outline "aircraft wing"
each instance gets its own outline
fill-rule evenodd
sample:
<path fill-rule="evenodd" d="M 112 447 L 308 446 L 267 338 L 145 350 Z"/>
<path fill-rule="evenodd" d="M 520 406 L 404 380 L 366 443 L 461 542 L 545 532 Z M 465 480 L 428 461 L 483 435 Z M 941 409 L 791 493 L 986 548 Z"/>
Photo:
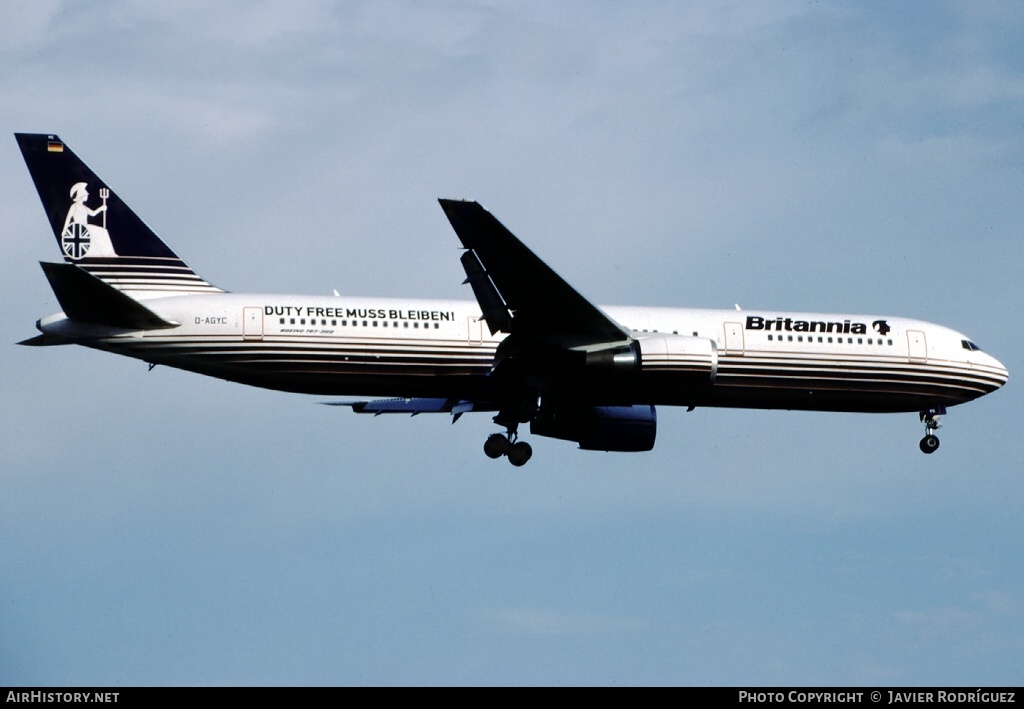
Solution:
<path fill-rule="evenodd" d="M 491 332 L 503 331 L 528 340 L 537 340 L 564 348 L 625 341 L 629 339 L 627 331 L 578 292 L 520 241 L 491 214 L 476 202 L 441 199 L 440 204 L 467 252 L 461 260 Z"/>

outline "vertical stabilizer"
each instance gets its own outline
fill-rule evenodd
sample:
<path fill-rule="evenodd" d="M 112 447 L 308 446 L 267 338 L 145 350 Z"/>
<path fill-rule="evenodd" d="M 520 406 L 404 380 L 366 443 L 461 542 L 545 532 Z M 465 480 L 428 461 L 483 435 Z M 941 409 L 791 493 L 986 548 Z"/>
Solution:
<path fill-rule="evenodd" d="M 41 200 L 55 238 L 66 262 L 73 264 L 111 286 L 137 299 L 194 293 L 223 292 L 203 279 L 186 264 L 57 136 L 45 134 L 16 134 L 16 138 Z"/>

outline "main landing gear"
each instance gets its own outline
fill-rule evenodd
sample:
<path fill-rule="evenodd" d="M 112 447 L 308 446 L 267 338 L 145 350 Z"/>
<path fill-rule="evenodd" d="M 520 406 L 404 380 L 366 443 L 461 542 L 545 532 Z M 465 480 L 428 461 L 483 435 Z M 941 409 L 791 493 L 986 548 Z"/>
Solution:
<path fill-rule="evenodd" d="M 493 434 L 488 437 L 484 445 L 484 452 L 489 458 L 496 459 L 502 456 L 506 456 L 512 465 L 518 467 L 525 465 L 532 456 L 532 447 L 524 441 L 517 441 L 517 432 L 510 429 L 507 434 Z"/>
<path fill-rule="evenodd" d="M 920 412 L 920 419 L 925 424 L 926 430 L 926 434 L 921 440 L 919 446 L 922 452 L 926 454 L 930 454 L 937 450 L 940 443 L 938 437 L 933 433 L 942 426 L 939 417 L 947 412 L 944 407 L 937 407 Z"/>

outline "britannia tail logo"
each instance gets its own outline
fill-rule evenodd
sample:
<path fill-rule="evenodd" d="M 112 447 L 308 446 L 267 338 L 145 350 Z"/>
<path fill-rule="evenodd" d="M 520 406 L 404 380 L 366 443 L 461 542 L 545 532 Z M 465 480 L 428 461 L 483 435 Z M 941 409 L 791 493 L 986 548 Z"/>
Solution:
<path fill-rule="evenodd" d="M 69 259 L 76 261 L 86 257 L 113 257 L 117 255 L 113 248 L 106 225 L 107 200 L 110 195 L 110 190 L 104 187 L 98 191 L 103 204 L 95 209 L 88 207 L 86 203 L 89 198 L 88 183 L 78 182 L 71 187 L 70 194 L 72 202 L 67 214 L 61 236 L 62 249 Z M 102 224 L 89 223 L 89 218 L 102 214 Z"/>

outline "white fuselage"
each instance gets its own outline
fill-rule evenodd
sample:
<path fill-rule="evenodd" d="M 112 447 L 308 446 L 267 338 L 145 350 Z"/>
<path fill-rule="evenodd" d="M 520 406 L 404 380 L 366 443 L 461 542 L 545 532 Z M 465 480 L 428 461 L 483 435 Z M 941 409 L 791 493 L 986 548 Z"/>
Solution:
<path fill-rule="evenodd" d="M 592 376 L 573 383 L 594 404 L 633 403 L 882 412 L 913 411 L 962 403 L 997 389 L 1007 381 L 1007 370 L 994 358 L 977 349 L 966 336 L 942 326 L 905 318 L 838 314 L 787 313 L 767 310 L 715 310 L 608 306 L 602 309 L 639 341 L 643 361 L 638 376 L 624 378 L 614 371 L 595 370 Z M 491 336 L 476 302 L 377 298 L 321 297 L 218 293 L 145 299 L 145 306 L 178 327 L 160 330 L 130 331 L 72 321 L 62 313 L 40 320 L 39 329 L 90 346 L 145 360 L 262 387 L 326 395 L 443 397 L 487 401 L 490 372 L 503 335 Z"/>

